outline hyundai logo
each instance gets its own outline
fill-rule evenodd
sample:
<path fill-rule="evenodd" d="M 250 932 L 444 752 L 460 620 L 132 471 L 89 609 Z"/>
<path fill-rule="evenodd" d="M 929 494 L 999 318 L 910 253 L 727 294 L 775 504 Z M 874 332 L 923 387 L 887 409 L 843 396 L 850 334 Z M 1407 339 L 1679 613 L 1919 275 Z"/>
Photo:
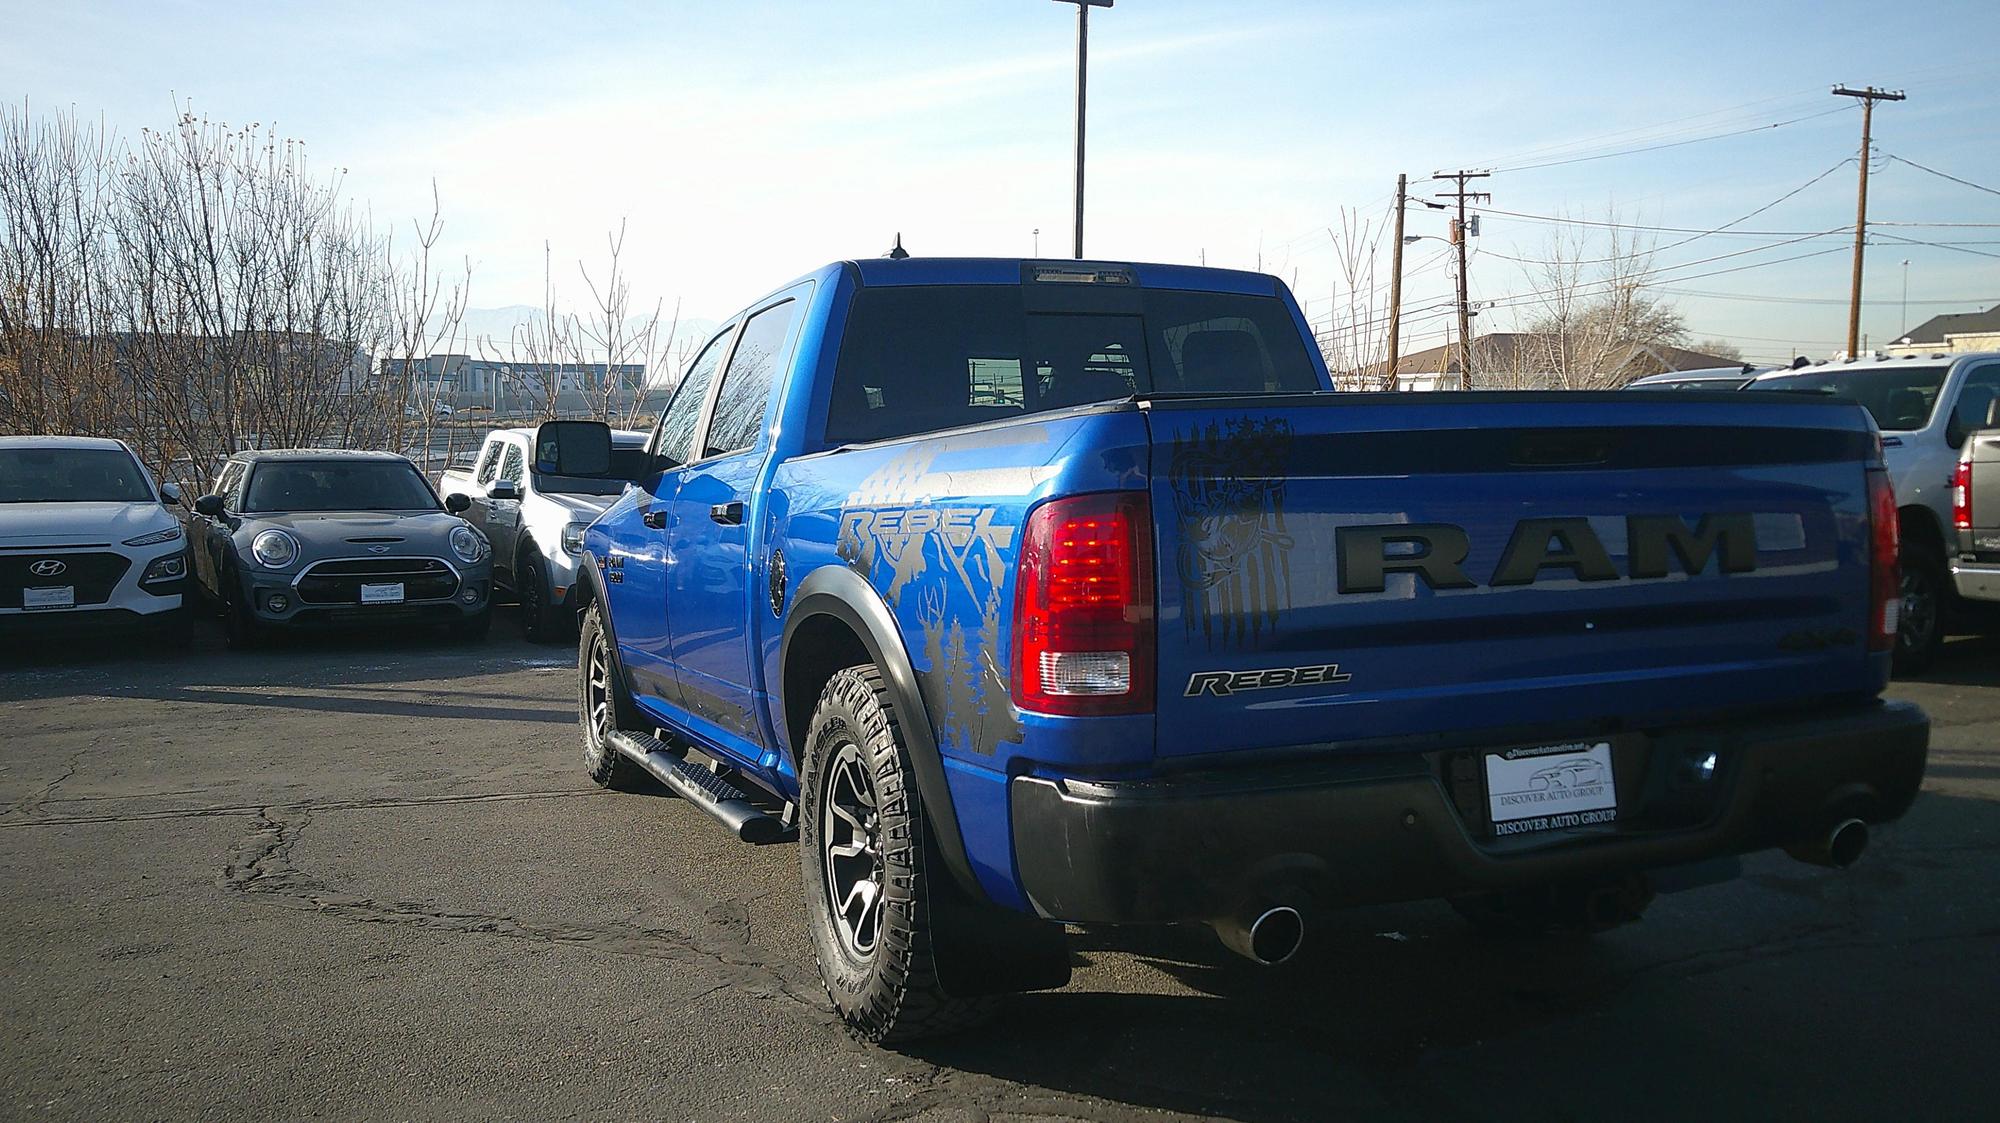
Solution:
<path fill-rule="evenodd" d="M 40 577 L 55 577 L 65 572 L 67 568 L 65 561 L 51 558 L 35 561 L 28 568 L 33 575 Z"/>

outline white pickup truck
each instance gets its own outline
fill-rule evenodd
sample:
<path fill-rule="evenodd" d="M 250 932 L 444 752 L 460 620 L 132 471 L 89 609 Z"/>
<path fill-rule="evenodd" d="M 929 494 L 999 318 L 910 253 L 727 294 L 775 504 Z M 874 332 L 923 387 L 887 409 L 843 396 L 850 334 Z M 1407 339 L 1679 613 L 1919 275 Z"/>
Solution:
<path fill-rule="evenodd" d="M 639 476 L 647 433 L 610 429 L 599 421 L 554 421 L 535 428 L 498 429 L 489 433 L 476 454 L 442 472 L 437 485 L 441 496 L 465 495 L 471 504 L 462 517 L 483 529 L 493 548 L 495 585 L 511 593 L 521 607 L 523 632 L 532 642 L 557 642 L 575 637 L 577 622 L 575 590 L 583 530 L 617 498 L 628 481 Z M 606 431 L 611 441 L 608 459 L 601 454 Z"/>

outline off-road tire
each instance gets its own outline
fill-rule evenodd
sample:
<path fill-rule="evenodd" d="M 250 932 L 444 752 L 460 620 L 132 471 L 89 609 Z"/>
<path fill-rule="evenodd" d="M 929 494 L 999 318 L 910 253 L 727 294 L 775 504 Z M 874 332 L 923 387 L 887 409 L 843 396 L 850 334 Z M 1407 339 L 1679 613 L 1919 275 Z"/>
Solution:
<path fill-rule="evenodd" d="M 944 992 L 939 979 L 939 935 L 930 902 L 947 888 L 931 880 L 949 876 L 928 850 L 928 828 L 898 716 L 879 671 L 868 664 L 837 671 L 823 690 L 810 721 L 803 755 L 799 853 L 807 904 L 807 921 L 823 983 L 835 1010 L 852 1036 L 872 1044 L 910 1041 L 966 1029 L 988 1019 L 999 1004 L 998 997 L 958 998 Z M 823 822 L 829 791 L 828 766 L 844 744 L 853 743 L 872 782 L 878 818 L 882 900 L 872 950 L 859 956 L 848 946 L 831 897 Z"/>
<path fill-rule="evenodd" d="M 1901 554 L 1903 608 L 1894 650 L 1893 669 L 1897 674 L 1913 674 L 1928 669 L 1940 653 L 1949 627 L 1953 596 L 1950 579 L 1942 556 L 1927 542 L 1911 541 L 1904 544 Z M 1910 603 L 1914 596 L 1928 600 L 1928 609 L 1911 612 Z"/>
<path fill-rule="evenodd" d="M 584 762 L 590 779 L 602 788 L 627 791 L 640 789 L 649 778 L 639 764 L 605 743 L 604 734 L 612 730 L 638 731 L 643 728 L 639 714 L 625 689 L 608 632 L 603 628 L 601 605 L 593 604 L 585 615 L 579 635 L 579 712 Z M 607 708 L 601 713 L 596 710 L 601 701 Z"/>

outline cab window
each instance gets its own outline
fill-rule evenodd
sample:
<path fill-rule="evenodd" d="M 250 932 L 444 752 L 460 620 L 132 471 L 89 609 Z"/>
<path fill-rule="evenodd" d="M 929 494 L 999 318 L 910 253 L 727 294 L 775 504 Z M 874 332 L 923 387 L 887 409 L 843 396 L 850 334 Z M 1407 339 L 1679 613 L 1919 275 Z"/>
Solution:
<path fill-rule="evenodd" d="M 517 486 L 524 483 L 524 456 L 520 445 L 513 442 L 507 442 L 505 448 L 505 457 L 497 478 L 514 482 Z"/>
<path fill-rule="evenodd" d="M 792 299 L 759 312 L 748 320 L 723 376 L 703 456 L 714 456 L 753 448 L 761 429 L 774 378 L 784 356 L 784 345 L 801 304 Z"/>
<path fill-rule="evenodd" d="M 655 453 L 675 464 L 686 463 L 690 458 L 700 413 L 721 360 L 724 342 L 734 327 L 725 329 L 712 339 L 688 369 L 661 416 L 654 443 Z"/>
<path fill-rule="evenodd" d="M 504 441 L 495 439 L 487 443 L 477 470 L 476 481 L 480 486 L 489 485 L 496 479 L 500 456 Z"/>

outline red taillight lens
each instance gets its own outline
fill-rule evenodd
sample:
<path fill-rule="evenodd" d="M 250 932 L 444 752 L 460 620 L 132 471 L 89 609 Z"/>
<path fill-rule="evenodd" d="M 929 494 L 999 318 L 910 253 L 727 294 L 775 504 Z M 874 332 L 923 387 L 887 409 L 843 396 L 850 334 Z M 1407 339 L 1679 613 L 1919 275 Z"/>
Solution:
<path fill-rule="evenodd" d="M 1970 530 L 1972 526 L 1971 485 L 1971 473 L 1972 465 L 1970 459 L 1960 460 L 1956 467 L 1953 484 L 1952 500 L 1953 520 L 1955 528 L 1961 530 Z"/>
<path fill-rule="evenodd" d="M 1878 652 L 1893 650 L 1899 626 L 1902 598 L 1899 562 L 1899 538 L 1898 513 L 1893 489 L 1887 471 L 1871 469 L 1866 472 L 1871 523 L 1871 623 L 1868 650 Z"/>
<path fill-rule="evenodd" d="M 1150 508 L 1146 493 L 1109 493 L 1051 500 L 1035 510 L 1026 524 L 1019 558 L 1013 640 L 1012 693 L 1016 705 L 1025 710 L 1067 715 L 1099 715 L 1149 712 L 1153 704 L 1154 649 L 1153 555 Z"/>

